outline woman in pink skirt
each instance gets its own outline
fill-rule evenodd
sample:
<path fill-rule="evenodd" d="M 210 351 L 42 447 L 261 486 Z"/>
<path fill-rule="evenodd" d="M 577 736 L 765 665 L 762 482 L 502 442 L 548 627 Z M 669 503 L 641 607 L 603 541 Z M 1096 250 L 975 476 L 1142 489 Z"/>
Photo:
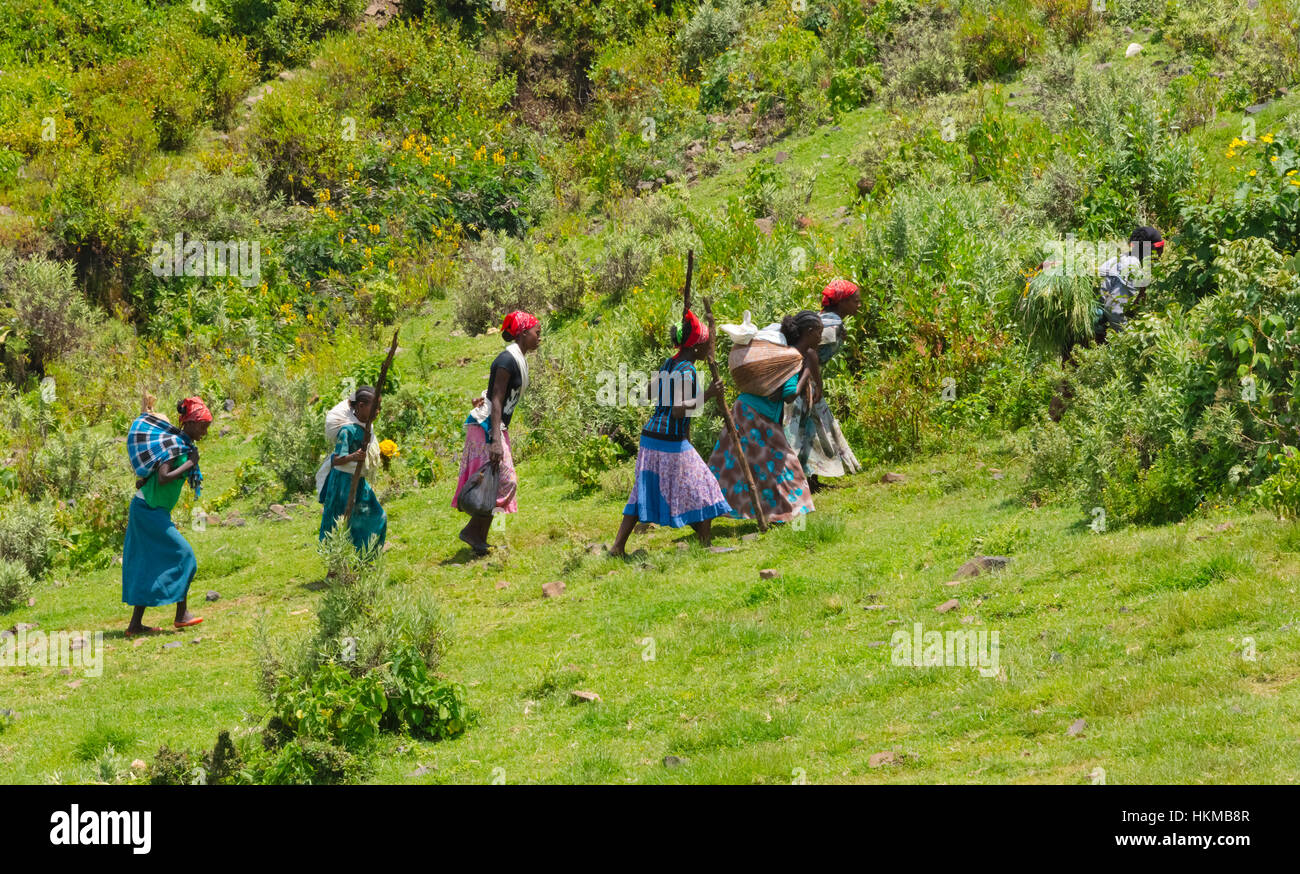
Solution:
<path fill-rule="evenodd" d="M 487 463 L 497 465 L 499 481 L 495 513 L 517 513 L 516 493 L 517 481 L 509 440 L 508 427 L 515 407 L 527 388 L 529 380 L 526 354 L 537 349 L 540 344 L 540 324 L 536 316 L 522 311 L 514 311 L 504 319 L 501 330 L 502 338 L 510 345 L 492 362 L 488 388 L 477 401 L 466 420 L 466 439 L 457 487 L 451 506 L 456 507 L 459 494 L 470 477 Z M 487 537 L 493 516 L 472 516 L 458 536 L 480 557 L 489 552 Z"/>
<path fill-rule="evenodd" d="M 657 407 L 641 433 L 633 487 L 610 555 L 623 556 L 628 539 L 638 521 L 676 528 L 691 525 L 702 545 L 709 545 L 712 519 L 731 512 L 717 481 L 689 440 L 690 419 L 708 398 L 718 395 L 719 387 L 715 385 L 701 395 L 698 390 L 698 377 L 694 362 L 705 356 L 709 348 L 709 332 L 689 310 L 680 328 L 674 328 L 673 339 L 679 350 L 659 368 Z"/>

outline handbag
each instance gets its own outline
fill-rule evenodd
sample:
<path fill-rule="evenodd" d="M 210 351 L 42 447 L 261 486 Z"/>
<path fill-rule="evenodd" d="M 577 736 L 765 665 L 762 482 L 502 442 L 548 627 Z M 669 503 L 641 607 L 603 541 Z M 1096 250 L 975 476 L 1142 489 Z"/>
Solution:
<path fill-rule="evenodd" d="M 484 465 L 468 478 L 457 496 L 457 508 L 472 516 L 491 516 L 496 506 L 499 483 L 499 474 L 498 465 L 493 462 Z"/>

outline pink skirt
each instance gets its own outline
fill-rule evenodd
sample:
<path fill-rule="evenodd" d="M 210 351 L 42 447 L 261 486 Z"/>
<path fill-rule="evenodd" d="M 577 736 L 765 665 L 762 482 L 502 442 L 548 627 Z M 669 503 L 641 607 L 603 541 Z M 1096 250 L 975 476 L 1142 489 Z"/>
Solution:
<path fill-rule="evenodd" d="M 457 508 L 457 497 L 469 478 L 490 461 L 485 431 L 478 424 L 467 424 L 466 429 L 466 441 L 461 458 L 459 478 L 451 504 L 453 508 Z M 499 466 L 499 482 L 495 513 L 517 513 L 516 493 L 517 480 L 507 428 L 503 426 L 502 431 L 504 453 Z"/>

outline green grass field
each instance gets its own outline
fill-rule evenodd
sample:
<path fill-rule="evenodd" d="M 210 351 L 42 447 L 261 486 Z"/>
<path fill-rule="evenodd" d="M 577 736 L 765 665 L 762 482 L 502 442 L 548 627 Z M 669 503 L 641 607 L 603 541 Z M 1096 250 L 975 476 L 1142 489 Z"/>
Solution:
<path fill-rule="evenodd" d="M 393 545 L 385 559 L 391 585 L 434 592 L 454 622 L 455 641 L 441 670 L 464 685 L 480 720 L 460 739 L 435 744 L 385 737 L 371 779 L 377 782 L 842 783 L 1022 782 L 1107 783 L 1294 782 L 1300 775 L 1300 597 L 1300 529 L 1260 515 L 1207 513 L 1186 524 L 1095 533 L 1088 513 L 1070 506 L 1030 509 L 1017 497 L 1022 470 L 1007 445 L 969 444 L 897 469 L 907 482 L 882 485 L 881 468 L 850 478 L 821 494 L 804 531 L 779 529 L 755 538 L 753 522 L 716 525 L 718 553 L 703 551 L 679 530 L 634 535 L 626 564 L 592 548 L 613 538 L 624 497 L 613 492 L 582 498 L 537 450 L 544 433 L 520 436 L 521 511 L 493 534 L 501 549 L 476 561 L 454 536 L 462 520 L 448 505 L 452 482 L 418 490 L 381 477 Z M 18 713 L 0 739 L 0 782 L 93 780 L 93 764 L 77 756 L 110 740 L 127 758 L 151 759 L 159 746 L 209 748 L 218 730 L 255 727 L 267 716 L 256 686 L 258 628 L 274 635 L 311 628 L 324 571 L 315 549 L 320 506 L 309 500 L 290 508 L 291 521 L 270 521 L 262 504 L 240 507 L 248 525 L 187 532 L 200 561 L 192 602 L 206 621 L 196 629 L 127 641 L 118 567 L 56 580 L 6 620 L 51 630 L 104 630 L 104 671 L 98 678 L 37 666 L 0 671 L 0 704 Z M 925 631 L 997 631 L 999 676 L 983 677 L 973 666 L 895 666 L 891 638 L 919 622 Z M 490 338 L 463 338 L 438 347 L 440 386 L 472 392 L 495 342 Z M 205 448 L 206 481 L 216 490 L 251 449 L 238 410 Z M 946 586 L 963 561 L 976 554 L 1011 555 L 1007 569 Z M 542 584 L 563 579 L 565 594 L 544 599 Z M 596 692 L 597 703 L 572 702 L 574 690 Z M 171 619 L 168 607 L 146 614 L 155 624 Z M 889 751 L 894 761 L 872 767 L 872 755 Z M 961 605 L 945 614 L 934 609 L 952 597 Z"/>

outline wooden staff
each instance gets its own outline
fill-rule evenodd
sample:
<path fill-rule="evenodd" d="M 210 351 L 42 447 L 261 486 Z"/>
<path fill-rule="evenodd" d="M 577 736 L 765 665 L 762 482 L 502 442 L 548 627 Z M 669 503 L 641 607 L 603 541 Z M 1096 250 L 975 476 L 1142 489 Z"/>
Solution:
<path fill-rule="evenodd" d="M 760 530 L 765 532 L 769 529 L 765 511 L 762 505 L 751 468 L 743 453 L 738 432 L 726 402 L 724 386 L 716 360 L 714 349 L 714 343 L 717 333 L 714 317 L 712 313 L 710 297 L 706 295 L 704 299 L 704 309 L 710 332 L 710 339 L 707 358 L 714 384 L 718 386 L 720 394 L 717 400 L 725 425 L 732 441 L 734 450 L 738 457 L 748 487 Z M 690 260 L 688 256 L 688 277 Z"/>
<path fill-rule="evenodd" d="M 381 369 L 377 383 L 374 410 L 370 421 L 366 423 L 361 448 L 363 452 L 367 449 L 372 436 L 372 424 L 378 414 L 385 382 L 398 345 L 399 328 L 395 331 L 390 349 Z M 346 507 L 345 522 L 349 523 L 353 512 L 364 465 L 364 456 L 361 461 L 357 462 L 351 479 L 348 501 Z"/>

